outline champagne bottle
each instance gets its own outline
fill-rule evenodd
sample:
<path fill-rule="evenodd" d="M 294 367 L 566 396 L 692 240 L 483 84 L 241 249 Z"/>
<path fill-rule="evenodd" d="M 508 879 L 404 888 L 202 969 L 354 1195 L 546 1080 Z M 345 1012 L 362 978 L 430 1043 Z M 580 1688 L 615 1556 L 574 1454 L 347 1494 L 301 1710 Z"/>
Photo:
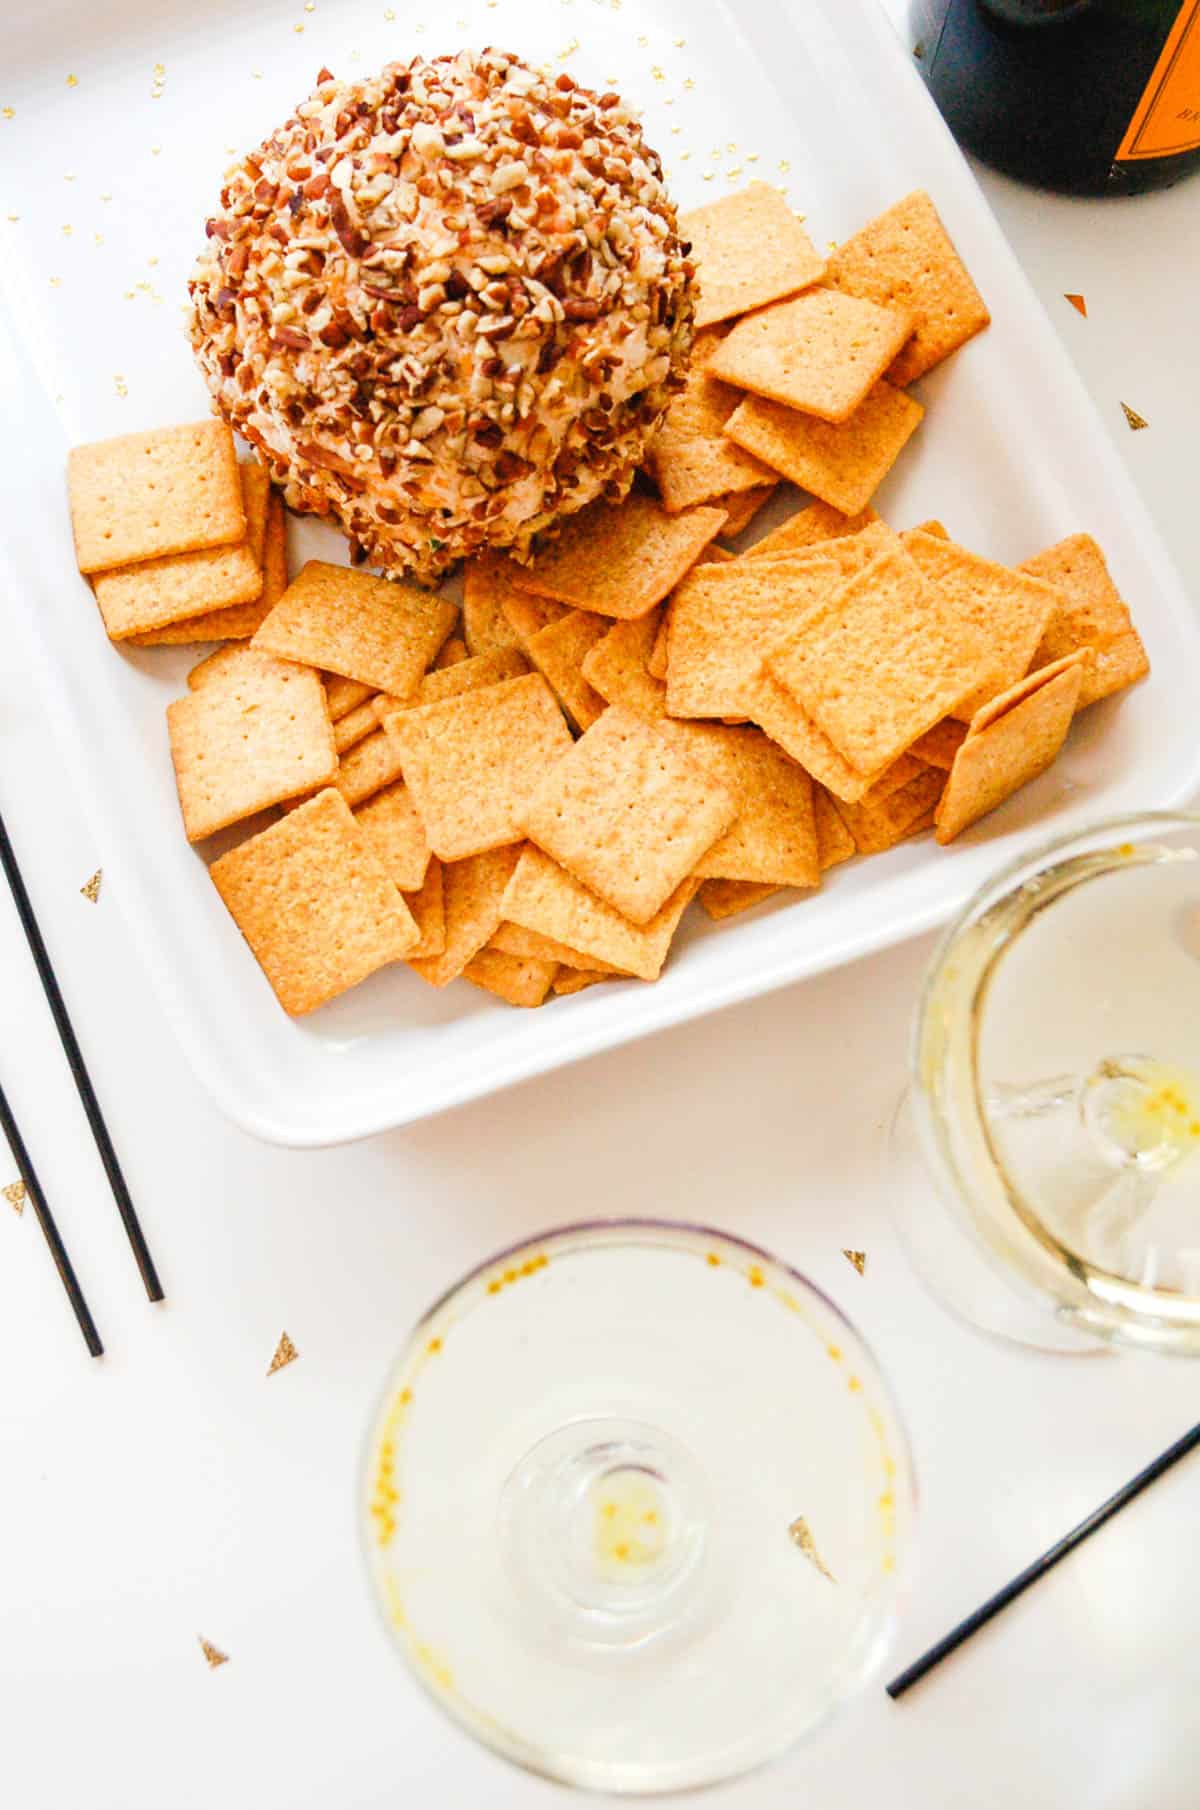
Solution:
<path fill-rule="evenodd" d="M 1200 168 L 1200 0 L 918 0 L 913 10 L 919 64 L 948 125 L 964 146 L 995 167 L 1039 186 L 1080 194 L 1128 195 L 1163 187 Z"/>

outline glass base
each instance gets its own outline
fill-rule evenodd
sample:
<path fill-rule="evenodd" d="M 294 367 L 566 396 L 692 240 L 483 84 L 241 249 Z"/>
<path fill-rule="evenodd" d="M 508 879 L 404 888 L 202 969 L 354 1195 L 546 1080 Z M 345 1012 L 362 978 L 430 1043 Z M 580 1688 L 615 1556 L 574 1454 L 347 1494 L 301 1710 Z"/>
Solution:
<path fill-rule="evenodd" d="M 1110 1346 L 1061 1318 L 1053 1304 L 1041 1302 L 1021 1292 L 990 1261 L 940 1195 L 926 1165 L 916 1133 L 909 1090 L 898 1103 L 887 1137 L 885 1167 L 894 1227 L 917 1278 L 939 1305 L 973 1329 L 993 1338 L 1047 1354 L 1093 1356 L 1112 1351 Z"/>

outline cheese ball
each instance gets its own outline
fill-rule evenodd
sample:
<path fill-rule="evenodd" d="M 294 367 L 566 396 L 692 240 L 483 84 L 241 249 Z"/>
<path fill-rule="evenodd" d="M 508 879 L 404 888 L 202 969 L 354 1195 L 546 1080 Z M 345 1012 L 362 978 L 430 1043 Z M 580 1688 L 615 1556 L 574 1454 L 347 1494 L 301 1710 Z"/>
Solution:
<path fill-rule="evenodd" d="M 657 157 L 646 145 L 635 116 L 614 92 L 598 95 L 495 49 L 389 65 L 365 82 L 339 82 L 322 70 L 315 92 L 261 147 L 229 170 L 190 289 L 192 344 L 218 412 L 263 454 L 290 507 L 336 518 L 356 552 L 389 573 L 434 582 L 461 557 L 496 547 L 526 558 L 533 538 L 597 497 L 620 501 L 686 371 L 692 339 L 694 273 Z"/>

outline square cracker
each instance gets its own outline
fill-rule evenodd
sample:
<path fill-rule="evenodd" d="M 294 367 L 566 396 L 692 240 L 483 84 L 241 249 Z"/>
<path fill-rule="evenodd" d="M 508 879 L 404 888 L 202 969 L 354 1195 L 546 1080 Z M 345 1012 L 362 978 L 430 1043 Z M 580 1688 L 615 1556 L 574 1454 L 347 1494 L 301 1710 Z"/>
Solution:
<path fill-rule="evenodd" d="M 1085 673 L 1084 657 L 1076 652 L 1029 676 L 1008 692 L 979 710 L 958 752 L 935 815 L 936 839 L 943 845 L 1049 767 L 1063 746 L 1076 707 Z"/>
<path fill-rule="evenodd" d="M 405 893 L 417 893 L 422 888 L 431 857 L 424 831 L 407 788 L 401 780 L 381 789 L 353 811 L 355 819 L 366 835 L 396 886 Z"/>
<path fill-rule="evenodd" d="M 1093 650 L 1082 679 L 1077 709 L 1082 709 L 1148 674 L 1149 662 L 1126 605 L 1111 578 L 1102 550 L 1090 535 L 1076 533 L 1024 562 L 1019 570 L 1051 583 L 1059 592 L 1059 602 L 1034 656 L 1035 665 L 1043 665 L 1081 649 Z"/>
<path fill-rule="evenodd" d="M 948 717 L 929 730 L 914 743 L 909 752 L 919 761 L 947 772 L 951 770 L 958 750 L 967 733 L 967 725 L 953 717 Z"/>
<path fill-rule="evenodd" d="M 836 425 L 756 396 L 748 396 L 725 425 L 729 436 L 793 482 L 848 516 L 864 509 L 918 425 L 925 410 L 907 394 L 881 379 L 849 418 Z"/>
<path fill-rule="evenodd" d="M 683 240 L 690 241 L 700 289 L 696 314 L 697 329 L 761 306 L 820 280 L 826 266 L 780 191 L 763 182 L 755 182 L 740 191 L 681 216 L 678 229 Z"/>
<path fill-rule="evenodd" d="M 926 767 L 900 787 L 881 791 L 876 785 L 856 803 L 841 801 L 835 805 L 851 835 L 856 851 L 865 855 L 885 852 L 907 838 L 917 823 L 923 821 L 936 805 L 946 784 L 946 775 L 938 769 Z"/>
<path fill-rule="evenodd" d="M 531 594 L 515 588 L 503 601 L 501 607 L 503 618 L 515 639 L 515 645 L 523 652 L 529 639 L 543 628 L 560 620 L 569 613 L 570 605 Z"/>
<path fill-rule="evenodd" d="M 504 896 L 501 916 L 506 921 L 534 930 L 580 951 L 583 955 L 645 980 L 655 980 L 660 973 L 682 914 L 694 895 L 698 882 L 692 876 L 682 883 L 648 924 L 638 927 L 570 875 L 535 846 L 525 846 Z"/>
<path fill-rule="evenodd" d="M 182 814 L 189 841 L 197 841 L 268 806 L 308 792 L 332 779 L 337 770 L 337 756 L 319 677 L 311 671 L 280 661 L 248 661 L 173 701 L 167 708 L 168 728 Z"/>
<path fill-rule="evenodd" d="M 77 559 L 80 571 L 89 574 L 157 557 L 242 542 L 246 533 L 246 520 L 232 431 L 221 421 L 211 420 L 135 434 L 72 448 L 68 457 L 68 485 Z"/>
<path fill-rule="evenodd" d="M 261 600 L 264 582 L 262 566 L 269 481 L 265 469 L 255 461 L 238 466 L 247 526 L 245 538 L 237 544 L 158 558 L 97 573 L 91 583 L 109 638 L 147 645 L 225 638 L 223 631 L 228 619 L 238 626 L 246 615 L 262 616 L 254 600 Z"/>
<path fill-rule="evenodd" d="M 402 768 L 397 749 L 385 732 L 380 728 L 343 753 L 333 783 L 350 805 L 355 807 L 401 777 Z"/>
<path fill-rule="evenodd" d="M 697 895 L 700 905 L 714 921 L 721 921 L 753 907 L 782 890 L 779 886 L 724 878 L 713 878 L 703 881 Z"/>
<path fill-rule="evenodd" d="M 805 770 L 757 728 L 665 721 L 662 731 L 673 744 L 730 790 L 740 809 L 734 824 L 700 857 L 693 870 L 698 876 L 806 888 L 818 886 L 820 876 L 811 778 Z"/>
<path fill-rule="evenodd" d="M 516 1007 L 534 1008 L 541 1005 L 549 993 L 560 964 L 531 958 L 511 956 L 489 945 L 480 950 L 463 968 L 463 978 Z"/>
<path fill-rule="evenodd" d="M 610 973 L 619 972 L 593 956 L 585 957 L 581 952 L 540 933 L 503 921 L 492 938 L 489 946 L 508 954 L 577 967 L 589 967 L 594 970 Z"/>
<path fill-rule="evenodd" d="M 890 547 L 847 581 L 824 608 L 805 623 L 790 641 L 768 654 L 768 668 L 796 698 L 842 756 L 861 773 L 878 774 L 973 690 L 986 670 L 991 655 L 974 624 L 961 622 L 902 545 Z"/>
<path fill-rule="evenodd" d="M 635 618 L 646 614 L 670 592 L 724 525 L 725 511 L 702 505 L 671 516 L 652 498 L 634 493 L 618 506 L 596 501 L 567 520 L 559 535 L 539 552 L 532 566 L 520 568 L 516 581 L 523 590 L 610 617 Z"/>
<path fill-rule="evenodd" d="M 739 537 L 774 494 L 779 486 L 773 474 L 770 482 L 739 493 L 726 493 L 715 499 L 716 504 L 726 510 L 726 521 L 720 532 L 720 540 L 731 541 Z M 724 547 L 706 550 L 724 552 Z"/>
<path fill-rule="evenodd" d="M 525 645 L 526 654 L 550 685 L 570 719 L 581 732 L 590 727 L 606 707 L 605 699 L 594 689 L 581 670 L 587 654 L 613 629 L 611 619 L 588 612 L 573 610 L 560 619 L 530 636 Z"/>
<path fill-rule="evenodd" d="M 989 324 L 989 312 L 959 256 L 927 192 L 915 190 L 839 246 L 830 260 L 826 280 L 832 288 L 913 313 L 915 330 L 888 373 L 891 381 L 904 386 L 931 368 Z"/>
<path fill-rule="evenodd" d="M 338 720 L 334 726 L 334 742 L 339 755 L 356 745 L 380 726 L 374 698 L 368 700 Z"/>
<path fill-rule="evenodd" d="M 419 936 L 413 917 L 338 793 L 327 789 L 274 825 L 214 862 L 209 871 L 219 892 L 285 1010 L 292 1016 L 307 1013 L 361 981 L 381 966 L 404 958 L 415 946 Z"/>
<path fill-rule="evenodd" d="M 582 668 L 584 677 L 609 704 L 621 703 L 653 719 L 665 715 L 665 688 L 648 674 L 648 663 L 665 618 L 662 608 L 657 608 L 643 618 L 613 623 L 607 635 L 586 655 Z"/>
<path fill-rule="evenodd" d="M 900 537 L 907 549 L 961 622 L 974 625 L 988 651 L 986 673 L 952 713 L 967 722 L 987 700 L 1005 691 L 1028 671 L 1046 628 L 1060 601 L 1059 593 L 1041 579 L 992 562 L 940 536 L 915 528 Z"/>
<path fill-rule="evenodd" d="M 880 519 L 871 507 L 852 515 L 845 515 L 822 501 L 814 501 L 757 542 L 742 557 L 749 559 L 778 556 L 786 553 L 804 551 L 811 547 L 834 539 L 856 535 Z"/>
<path fill-rule="evenodd" d="M 749 716 L 756 724 L 834 796 L 850 801 L 857 800 L 869 789 L 878 775 L 862 773 L 848 762 L 788 688 L 781 683 L 769 669 L 765 668 L 754 682 Z"/>
<path fill-rule="evenodd" d="M 731 443 L 723 433 L 724 425 L 741 400 L 740 392 L 710 375 L 706 364 L 720 344 L 716 333 L 701 334 L 693 346 L 692 361 L 684 390 L 672 400 L 663 423 L 651 445 L 646 464 L 658 488 L 666 509 L 673 513 L 700 502 L 759 487 L 773 480 L 774 474 L 751 455 Z"/>
<path fill-rule="evenodd" d="M 529 663 L 520 649 L 514 647 L 493 650 L 477 656 L 470 656 L 448 667 L 432 670 L 422 679 L 416 698 L 410 703 L 382 695 L 373 700 L 373 707 L 380 721 L 394 710 L 431 704 L 525 675 L 530 671 Z"/>
<path fill-rule="evenodd" d="M 552 984 L 552 990 L 555 996 L 565 996 L 575 994 L 603 981 L 610 980 L 614 976 L 607 971 L 576 969 L 568 967 L 560 967 Z"/>
<path fill-rule="evenodd" d="M 331 674 L 323 674 L 328 709 L 331 721 L 335 723 L 373 695 L 376 687 Z"/>
<path fill-rule="evenodd" d="M 764 309 L 738 322 L 713 353 L 708 370 L 728 383 L 830 422 L 843 422 L 853 413 L 898 353 L 914 326 L 912 314 L 834 290 L 819 287 Z"/>
<path fill-rule="evenodd" d="M 545 777 L 521 809 L 518 821 L 527 835 L 555 861 L 637 925 L 646 925 L 738 815 L 739 803 L 733 793 L 681 751 L 661 729 L 622 706 L 610 707 Z"/>
<path fill-rule="evenodd" d="M 254 645 L 281 657 L 328 670 L 405 699 L 414 696 L 424 673 L 452 629 L 457 613 L 452 604 L 404 582 L 387 580 L 317 561 L 309 561 L 288 587 L 254 637 Z"/>
<path fill-rule="evenodd" d="M 503 603 L 515 590 L 513 579 L 516 563 L 499 551 L 488 550 L 466 561 L 463 568 L 462 632 L 470 654 L 477 655 L 520 645 L 520 638 L 504 617 Z"/>
<path fill-rule="evenodd" d="M 434 857 L 430 857 L 422 886 L 418 891 L 406 893 L 405 897 L 420 934 L 420 941 L 411 952 L 409 959 L 438 956 L 444 953 L 446 942 L 443 871 L 441 863 Z"/>
<path fill-rule="evenodd" d="M 444 643 L 433 664 L 433 670 L 442 671 L 465 661 L 471 657 L 470 652 L 461 636 L 454 634 Z"/>
<path fill-rule="evenodd" d="M 814 810 L 819 866 L 822 873 L 854 855 L 856 851 L 854 839 L 842 818 L 831 794 L 821 785 L 814 782 Z"/>
<path fill-rule="evenodd" d="M 389 715 L 383 720 L 434 853 L 448 863 L 520 839 L 522 812 L 547 771 L 574 745 L 553 694 L 540 674 L 532 674 Z"/>
<path fill-rule="evenodd" d="M 441 988 L 462 974 L 468 962 L 488 943 L 502 920 L 502 901 L 521 854 L 521 844 L 515 843 L 443 865 L 440 869 L 443 894 L 444 939 L 441 950 L 435 954 L 409 957 L 409 966 L 431 985 Z"/>

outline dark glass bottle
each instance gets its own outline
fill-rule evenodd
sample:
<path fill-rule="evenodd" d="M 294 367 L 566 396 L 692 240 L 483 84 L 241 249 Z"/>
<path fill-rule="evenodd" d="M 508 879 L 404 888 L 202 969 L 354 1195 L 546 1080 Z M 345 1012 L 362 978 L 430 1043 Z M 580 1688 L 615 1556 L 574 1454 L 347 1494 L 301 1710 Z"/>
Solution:
<path fill-rule="evenodd" d="M 1039 186 L 1083 194 L 1133 194 L 1170 184 L 1200 168 L 1200 0 L 916 0 L 913 11 L 920 66 L 947 124 L 963 145 L 988 163 Z"/>

